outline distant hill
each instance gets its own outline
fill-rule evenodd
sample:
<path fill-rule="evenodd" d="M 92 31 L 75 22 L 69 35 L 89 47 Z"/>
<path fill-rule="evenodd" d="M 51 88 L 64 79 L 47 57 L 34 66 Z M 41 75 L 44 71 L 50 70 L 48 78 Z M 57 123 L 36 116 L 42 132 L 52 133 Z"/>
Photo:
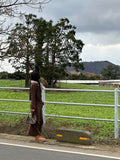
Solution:
<path fill-rule="evenodd" d="M 91 73 L 100 74 L 103 68 L 106 68 L 109 64 L 116 65 L 108 61 L 95 61 L 93 62 L 81 62 L 84 64 L 84 68 L 86 69 L 82 70 L 79 70 L 79 72 L 84 73 Z M 75 70 L 74 67 L 67 67 L 67 72 L 74 71 Z"/>

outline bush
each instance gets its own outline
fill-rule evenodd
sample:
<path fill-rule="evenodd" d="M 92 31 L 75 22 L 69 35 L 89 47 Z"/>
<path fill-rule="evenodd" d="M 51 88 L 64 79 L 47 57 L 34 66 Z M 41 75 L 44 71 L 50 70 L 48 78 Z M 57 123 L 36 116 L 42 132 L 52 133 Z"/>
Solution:
<path fill-rule="evenodd" d="M 0 79 L 8 79 L 8 73 L 6 72 L 0 72 Z"/>
<path fill-rule="evenodd" d="M 11 73 L 8 74 L 8 78 L 10 79 L 21 80 L 21 79 L 25 79 L 25 73 L 18 71 L 17 72 Z"/>
<path fill-rule="evenodd" d="M 48 87 L 48 84 L 46 80 L 42 77 L 41 76 L 40 81 L 43 85 L 43 86 Z"/>

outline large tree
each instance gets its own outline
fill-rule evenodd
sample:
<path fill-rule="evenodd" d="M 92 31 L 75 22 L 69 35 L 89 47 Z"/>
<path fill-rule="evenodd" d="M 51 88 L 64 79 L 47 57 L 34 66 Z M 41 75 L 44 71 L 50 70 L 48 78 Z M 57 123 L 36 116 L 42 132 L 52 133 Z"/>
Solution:
<path fill-rule="evenodd" d="M 41 19 L 37 19 L 36 22 L 35 29 L 36 37 L 36 41 L 37 45 L 36 46 L 36 51 L 37 59 L 35 62 L 38 70 L 39 67 L 39 70 L 42 76 L 45 77 L 50 85 L 53 85 L 54 81 L 56 82 L 56 80 L 61 78 L 65 73 L 65 70 L 67 66 L 74 66 L 76 69 L 77 70 L 84 67 L 82 66 L 80 55 L 84 44 L 83 43 L 80 39 L 76 39 L 75 35 L 76 31 L 75 32 L 76 27 L 70 24 L 69 20 L 67 18 L 61 19 L 60 19 L 54 26 L 52 21 L 46 22 L 45 20 Z M 44 25 L 43 23 L 44 21 Z M 42 22 L 42 26 L 41 24 Z"/>
<path fill-rule="evenodd" d="M 11 63 L 13 67 L 17 70 L 25 71 L 26 75 L 26 81 L 25 86 L 28 87 L 29 85 L 29 73 L 31 68 L 32 70 L 32 65 L 34 62 L 33 63 L 34 55 L 34 45 L 35 47 L 34 32 L 32 22 L 33 18 L 35 18 L 35 16 L 30 14 L 31 15 L 25 15 L 25 24 L 16 24 L 14 29 L 12 29 L 11 33 L 8 39 L 9 46 L 8 47 L 7 53 L 4 54 L 4 57 L 8 58 L 10 63 Z"/>
<path fill-rule="evenodd" d="M 9 58 L 12 63 L 13 66 L 17 69 L 26 69 L 26 82 L 28 82 L 29 78 L 29 73 L 31 66 L 36 70 L 40 72 L 41 76 L 43 76 L 48 82 L 52 87 L 53 85 L 56 81 L 64 76 L 66 72 L 65 71 L 66 67 L 71 65 L 75 67 L 76 69 L 77 70 L 84 67 L 81 63 L 81 59 L 80 56 L 84 43 L 80 40 L 75 38 L 75 31 L 76 27 L 71 25 L 68 19 L 67 18 L 63 19 L 61 19 L 55 24 L 54 25 L 52 21 L 47 21 L 42 18 L 38 19 L 33 15 L 26 15 L 26 24 L 16 24 L 15 28 L 13 29 L 9 38 L 9 48 L 7 52 L 6 57 Z M 28 83 L 26 83 L 27 87 Z"/>

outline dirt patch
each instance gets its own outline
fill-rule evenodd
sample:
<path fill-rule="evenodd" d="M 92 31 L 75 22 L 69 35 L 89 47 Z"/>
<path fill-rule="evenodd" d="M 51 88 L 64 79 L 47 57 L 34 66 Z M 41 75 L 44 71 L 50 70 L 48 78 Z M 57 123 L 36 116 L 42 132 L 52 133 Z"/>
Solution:
<path fill-rule="evenodd" d="M 17 135 L 21 135 L 25 136 L 27 133 L 27 132 L 29 125 L 25 123 L 25 118 L 23 118 L 16 122 L 0 121 L 0 133 L 4 133 Z M 50 121 L 46 121 L 48 122 L 44 125 L 43 126 L 42 131 L 42 135 L 47 138 L 50 139 L 54 139 L 55 137 L 55 133 L 57 126 L 51 124 L 53 123 Z"/>
<path fill-rule="evenodd" d="M 16 124 L 16 122 L 14 122 L 10 121 L 12 122 L 6 121 L 0 121 L 0 132 L 3 133 L 11 134 L 20 135 L 25 135 L 27 131 L 28 126 L 25 124 L 25 119 L 23 119 L 19 120 Z"/>
<path fill-rule="evenodd" d="M 26 118 L 25 117 L 16 122 L 12 121 L 8 122 L 10 121 L 4 121 L 0 120 L 0 133 L 3 133 L 17 135 L 26 136 L 29 125 L 26 124 L 25 121 Z M 61 124 L 55 124 L 53 119 L 49 119 L 47 120 L 45 125 L 43 125 L 42 132 L 42 136 L 43 136 L 48 139 L 54 139 L 56 135 L 56 129 L 61 128 L 67 128 L 72 127 L 65 124 L 59 125 Z M 93 144 L 98 145 L 116 145 L 120 146 L 120 139 L 117 140 L 108 138 L 107 137 L 105 138 L 98 138 L 96 139 L 93 135 L 92 140 Z M 98 131 L 98 128 L 97 129 Z"/>

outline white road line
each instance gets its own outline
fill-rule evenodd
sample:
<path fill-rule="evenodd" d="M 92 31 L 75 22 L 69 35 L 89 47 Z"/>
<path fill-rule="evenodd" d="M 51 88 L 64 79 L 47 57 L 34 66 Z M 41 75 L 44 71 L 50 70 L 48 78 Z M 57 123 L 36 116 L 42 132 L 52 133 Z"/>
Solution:
<path fill-rule="evenodd" d="M 17 144 L 7 143 L 0 142 L 0 145 L 4 145 L 13 146 L 19 147 L 32 149 L 36 149 L 50 151 L 56 152 L 67 153 L 72 154 L 85 155 L 90 156 L 103 158 L 107 158 L 111 159 L 120 160 L 120 158 L 118 157 L 108 156 L 96 154 L 92 154 L 80 152 L 78 152 L 66 150 L 53 149 L 49 148 L 37 147 L 33 146 L 21 145 Z"/>

